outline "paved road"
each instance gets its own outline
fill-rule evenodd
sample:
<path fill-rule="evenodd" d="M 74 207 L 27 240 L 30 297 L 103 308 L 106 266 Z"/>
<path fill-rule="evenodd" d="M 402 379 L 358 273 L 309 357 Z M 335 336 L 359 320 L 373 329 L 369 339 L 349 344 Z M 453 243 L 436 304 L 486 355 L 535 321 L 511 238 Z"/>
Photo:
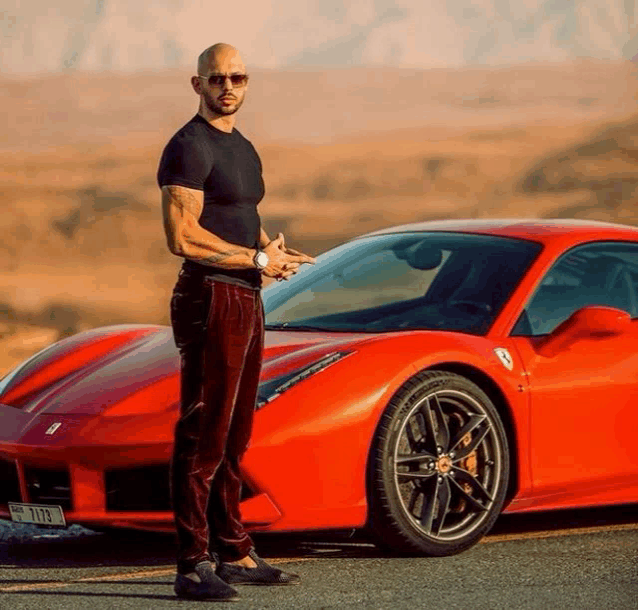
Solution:
<path fill-rule="evenodd" d="M 359 535 L 265 536 L 256 539 L 262 555 L 303 577 L 303 584 L 294 588 L 241 587 L 242 601 L 230 605 L 236 610 L 259 609 L 409 609 L 434 608 L 479 610 L 483 609 L 638 610 L 638 506 L 604 510 L 555 513 L 543 516 L 502 517 L 493 533 L 470 551 L 448 558 L 402 558 L 385 556 Z M 0 609 L 77 610 L 197 608 L 204 602 L 176 601 L 172 593 L 174 544 L 171 537 L 159 535 L 115 536 L 93 533 L 76 526 L 62 533 L 1 522 L 0 527 Z"/>

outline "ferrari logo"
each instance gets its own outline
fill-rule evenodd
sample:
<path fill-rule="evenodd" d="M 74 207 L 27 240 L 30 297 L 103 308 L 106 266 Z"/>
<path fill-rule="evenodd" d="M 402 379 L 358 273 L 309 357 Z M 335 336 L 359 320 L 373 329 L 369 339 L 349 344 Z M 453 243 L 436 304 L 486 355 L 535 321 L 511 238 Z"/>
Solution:
<path fill-rule="evenodd" d="M 62 423 L 61 422 L 57 422 L 53 424 L 46 430 L 45 434 L 48 435 L 52 435 L 61 427 Z"/>
<path fill-rule="evenodd" d="M 500 361 L 507 370 L 512 371 L 513 369 L 513 360 L 511 355 L 506 348 L 496 347 L 498 348 L 494 348 L 494 352 Z"/>

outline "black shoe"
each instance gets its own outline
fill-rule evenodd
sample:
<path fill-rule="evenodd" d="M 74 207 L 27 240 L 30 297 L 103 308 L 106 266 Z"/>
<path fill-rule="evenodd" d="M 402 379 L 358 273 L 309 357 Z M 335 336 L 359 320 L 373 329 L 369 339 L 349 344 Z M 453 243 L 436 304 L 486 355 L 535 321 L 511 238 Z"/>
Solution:
<path fill-rule="evenodd" d="M 205 600 L 232 601 L 239 601 L 239 593 L 215 574 L 213 567 L 210 561 L 202 561 L 196 565 L 193 571 L 199 576 L 201 582 L 197 582 L 178 572 L 175 581 L 174 590 L 178 598 Z"/>
<path fill-rule="evenodd" d="M 216 571 L 217 575 L 227 583 L 232 584 L 271 585 L 288 585 L 299 584 L 301 580 L 298 575 L 285 572 L 268 564 L 264 560 L 257 556 L 256 551 L 252 550 L 248 554 L 258 566 L 254 568 L 248 568 L 234 564 L 223 562 L 219 564 Z"/>

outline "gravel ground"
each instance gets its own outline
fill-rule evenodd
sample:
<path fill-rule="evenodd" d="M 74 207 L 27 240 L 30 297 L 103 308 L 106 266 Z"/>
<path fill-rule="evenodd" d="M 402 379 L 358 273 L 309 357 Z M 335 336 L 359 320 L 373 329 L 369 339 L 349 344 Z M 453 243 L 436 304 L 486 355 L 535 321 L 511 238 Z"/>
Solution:
<path fill-rule="evenodd" d="M 100 537 L 102 534 L 90 530 L 78 525 L 72 525 L 65 529 L 51 528 L 43 528 L 30 524 L 19 524 L 4 520 L 0 520 L 0 545 L 14 545 L 44 541 L 65 542 L 63 541 Z"/>

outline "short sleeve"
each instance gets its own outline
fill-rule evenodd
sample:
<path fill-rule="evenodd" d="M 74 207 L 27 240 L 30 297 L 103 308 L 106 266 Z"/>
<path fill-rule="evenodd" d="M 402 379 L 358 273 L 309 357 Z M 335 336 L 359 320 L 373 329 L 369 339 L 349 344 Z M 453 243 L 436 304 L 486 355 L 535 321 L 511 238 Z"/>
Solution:
<path fill-rule="evenodd" d="M 166 146 L 160 160 L 157 176 L 159 187 L 172 184 L 200 190 L 204 190 L 204 184 L 212 168 L 212 159 L 203 145 L 192 138 L 175 136 Z"/>

